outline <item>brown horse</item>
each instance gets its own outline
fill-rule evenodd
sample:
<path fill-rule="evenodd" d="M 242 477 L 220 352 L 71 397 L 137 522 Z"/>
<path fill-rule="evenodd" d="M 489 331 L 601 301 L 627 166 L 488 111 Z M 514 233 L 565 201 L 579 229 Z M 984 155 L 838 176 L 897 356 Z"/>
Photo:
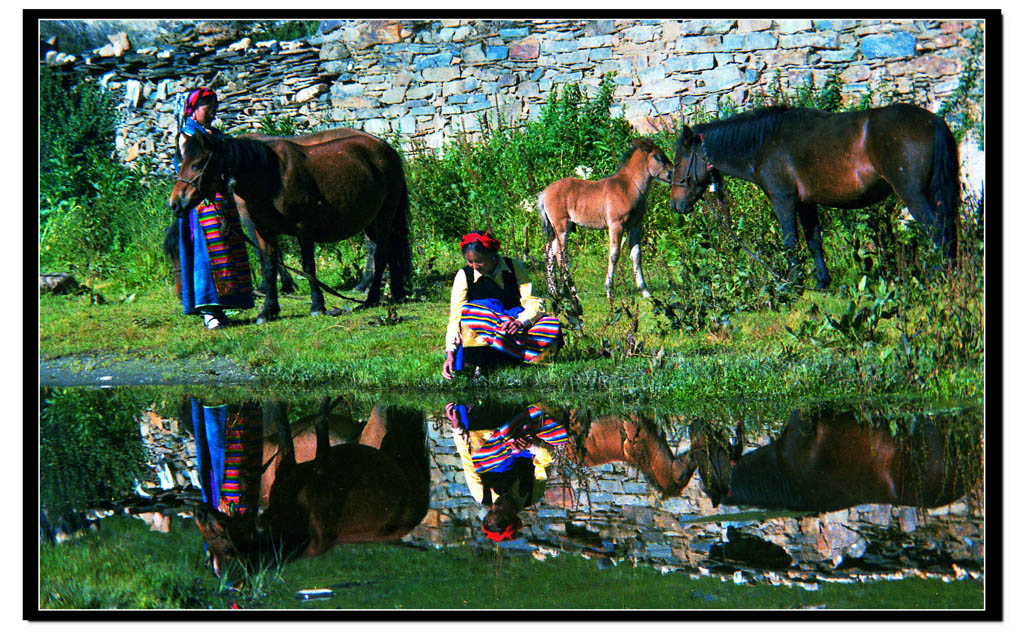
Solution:
<path fill-rule="evenodd" d="M 373 280 L 365 304 L 378 304 L 384 267 L 390 268 L 393 299 L 403 299 L 411 266 L 408 236 L 408 194 L 400 155 L 385 142 L 374 136 L 348 129 L 340 135 L 315 144 L 299 144 L 289 139 L 255 135 L 244 138 L 197 134 L 186 139 L 181 168 L 168 206 L 179 218 L 204 198 L 226 190 L 230 179 L 234 192 L 243 199 L 257 230 L 273 252 L 278 234 L 295 235 L 299 241 L 304 272 L 310 275 L 311 315 L 321 315 L 325 309 L 323 295 L 315 276 L 314 243 L 336 242 L 363 231 L 377 246 Z M 266 322 L 280 314 L 276 285 L 277 261 L 267 254 L 260 257 L 268 293 L 256 323 Z"/>
<path fill-rule="evenodd" d="M 259 482 L 261 513 L 226 514 L 204 503 L 195 510 L 197 524 L 209 548 L 215 574 L 236 581 L 248 570 L 262 563 L 319 556 L 338 544 L 399 540 L 421 522 L 429 506 L 429 478 L 422 413 L 376 405 L 365 425 L 346 415 L 330 414 L 330 402 L 324 399 L 317 418 L 288 424 L 285 405 L 270 401 L 263 406 L 266 438 L 263 445 L 263 466 L 259 476 L 240 478 L 242 482 Z"/>
<path fill-rule="evenodd" d="M 651 141 L 644 139 L 634 139 L 623 155 L 618 170 L 611 176 L 595 181 L 567 178 L 559 180 L 545 188 L 537 197 L 537 210 L 549 242 L 546 254 L 549 290 L 557 294 L 552 262 L 555 258 L 563 270 L 567 268 L 567 242 L 570 231 L 576 226 L 597 229 L 607 228 L 609 232 L 609 258 L 605 287 L 608 300 L 612 299 L 612 282 L 623 233 L 626 232 L 637 286 L 644 297 L 650 297 L 641 270 L 640 243 L 648 190 L 652 179 L 670 183 L 672 164 L 665 154 Z"/>
<path fill-rule="evenodd" d="M 648 417 L 638 414 L 621 415 L 611 414 L 592 419 L 588 417 L 587 411 L 575 411 L 570 418 L 570 431 L 577 435 L 578 445 L 569 447 L 570 457 L 576 462 L 589 467 L 614 462 L 625 463 L 639 470 L 664 498 L 679 496 L 685 488 L 697 468 L 696 458 L 692 450 L 677 456 L 668 445 L 664 432 Z"/>
<path fill-rule="evenodd" d="M 273 136 L 258 132 L 246 133 L 239 137 L 267 142 L 283 139 L 305 146 L 311 146 L 333 140 L 365 135 L 361 130 L 343 127 L 283 138 L 279 136 Z M 242 198 L 235 194 L 236 206 L 246 230 L 259 246 L 263 253 L 276 254 L 278 250 L 276 245 L 268 248 L 266 241 L 259 234 Z M 367 235 L 365 241 L 367 256 L 362 278 L 354 290 L 367 293 L 373 280 L 375 250 L 377 244 Z M 278 272 L 281 279 L 281 292 L 286 294 L 296 289 L 287 269 L 279 268 Z M 265 293 L 266 285 L 262 283 L 256 290 Z"/>
<path fill-rule="evenodd" d="M 831 113 L 812 109 L 777 106 L 763 108 L 718 121 L 683 128 L 676 144 L 671 196 L 674 208 L 683 215 L 703 195 L 708 185 L 725 174 L 756 184 L 767 196 L 778 217 L 792 276 L 796 266 L 796 219 L 800 221 L 817 270 L 818 288 L 827 288 L 831 280 L 824 262 L 818 205 L 848 209 L 871 206 L 894 192 L 906 205 L 917 222 L 931 231 L 933 240 L 947 258 L 954 258 L 956 247 L 956 220 L 960 201 L 958 149 L 949 128 L 941 117 L 914 105 L 896 104 L 885 107 L 845 113 Z"/>
<path fill-rule="evenodd" d="M 694 445 L 703 445 L 710 454 L 697 456 L 703 489 L 715 505 L 724 504 L 823 512 L 840 510 L 863 504 L 884 504 L 935 507 L 953 502 L 973 487 L 980 477 L 980 429 L 961 429 L 972 434 L 957 443 L 948 436 L 954 431 L 939 419 L 921 418 L 911 435 L 897 439 L 886 425 L 876 426 L 852 413 L 820 410 L 807 413 L 794 411 L 781 435 L 772 443 L 740 456 L 740 447 L 706 445 L 706 433 L 697 432 L 690 435 Z M 742 429 L 736 438 L 742 443 Z"/>

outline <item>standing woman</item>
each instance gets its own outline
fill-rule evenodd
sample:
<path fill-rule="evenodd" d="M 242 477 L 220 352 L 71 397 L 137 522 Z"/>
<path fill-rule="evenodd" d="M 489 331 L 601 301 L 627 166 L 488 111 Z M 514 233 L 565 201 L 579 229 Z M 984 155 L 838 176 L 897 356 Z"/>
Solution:
<path fill-rule="evenodd" d="M 525 266 L 522 262 L 500 255 L 500 242 L 488 231 L 475 231 L 464 236 L 460 245 L 467 266 L 456 273 L 451 293 L 449 319 L 446 336 L 446 358 L 441 373 L 448 380 L 467 365 L 481 369 L 506 364 L 536 362 L 544 355 L 556 353 L 561 343 L 560 325 L 557 318 L 543 314 L 543 300 L 533 294 L 532 284 Z"/>
<path fill-rule="evenodd" d="M 217 193 L 212 201 L 206 199 L 179 221 L 179 250 L 181 269 L 181 297 L 184 313 L 188 315 L 201 315 L 206 328 L 212 330 L 229 324 L 225 311 L 229 309 L 249 309 L 254 307 L 251 271 L 239 217 L 233 197 L 230 193 Z M 217 96 L 211 89 L 203 87 L 180 95 L 176 108 L 178 119 L 174 164 L 178 172 L 186 138 L 200 132 L 205 134 L 220 135 L 212 125 L 218 105 Z"/>

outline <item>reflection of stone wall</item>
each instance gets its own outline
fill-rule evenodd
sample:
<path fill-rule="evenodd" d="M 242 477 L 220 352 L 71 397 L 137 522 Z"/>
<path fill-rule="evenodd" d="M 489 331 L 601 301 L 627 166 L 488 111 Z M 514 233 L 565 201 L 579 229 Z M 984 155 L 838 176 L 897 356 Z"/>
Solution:
<path fill-rule="evenodd" d="M 949 505 L 929 510 L 883 505 L 865 505 L 812 517 L 743 520 L 743 509 L 727 506 L 714 507 L 701 489 L 699 474 L 695 474 L 681 496 L 663 500 L 636 469 L 617 463 L 582 469 L 556 460 L 543 501 L 525 510 L 523 536 L 503 546 L 541 558 L 560 553 L 579 554 L 606 563 L 624 561 L 701 574 L 720 574 L 737 579 L 812 584 L 843 561 L 859 561 L 864 567 L 861 573 L 871 576 L 929 574 L 950 578 L 978 573 L 985 556 L 982 501 L 972 494 Z M 427 431 L 431 481 L 430 508 L 423 522 L 404 539 L 410 543 L 434 546 L 486 543 L 480 529 L 483 510 L 468 491 L 460 459 L 447 424 L 429 421 Z M 140 430 L 150 456 L 151 476 L 142 479 L 142 487 L 153 495 L 170 490 L 177 498 L 167 513 L 180 512 L 182 498 L 198 499 L 194 440 L 177 422 L 146 411 L 140 418 Z M 783 549 L 797 565 L 764 573 L 751 572 L 746 563 L 718 558 L 716 552 L 751 536 L 763 542 L 751 551 L 755 559 Z M 691 447 L 687 438 L 668 438 L 671 449 L 683 452 Z M 141 512 L 154 529 L 169 525 L 167 518 Z M 696 521 L 712 514 L 734 516 L 734 520 L 719 522 Z M 835 580 L 858 579 L 857 575 L 835 573 Z M 769 444 L 767 432 L 752 447 Z M 742 565 L 743 577 L 733 576 Z M 960 562 L 954 569 L 948 561 Z"/>
<path fill-rule="evenodd" d="M 746 576 L 742 578 L 812 583 L 843 561 L 860 560 L 868 573 L 894 575 L 931 574 L 946 576 L 968 574 L 968 568 L 950 566 L 906 556 L 906 547 L 961 562 L 976 574 L 984 558 L 983 508 L 977 496 L 967 496 L 947 506 L 928 510 L 884 505 L 865 505 L 812 517 L 730 521 L 717 523 L 693 521 L 709 515 L 739 515 L 745 510 L 727 506 L 714 507 L 701 489 L 699 474 L 695 474 L 681 496 L 663 500 L 636 469 L 617 463 L 583 469 L 556 462 L 543 502 L 525 510 L 523 537 L 504 546 L 532 554 L 539 559 L 562 552 L 580 554 L 606 562 L 626 561 L 704 573 L 717 572 L 732 575 L 739 563 L 715 560 L 715 549 L 745 533 L 783 549 L 796 564 L 791 570 L 777 570 L 775 575 Z M 485 540 L 480 530 L 483 509 L 468 493 L 459 457 L 447 426 L 429 428 L 432 481 L 431 508 L 427 518 L 406 539 L 439 546 Z M 675 451 L 689 450 L 689 440 L 669 441 Z M 766 433 L 757 446 L 769 443 Z M 835 579 L 855 579 L 847 574 Z"/>
<path fill-rule="evenodd" d="M 302 127 L 355 126 L 376 134 L 400 136 L 404 144 L 437 148 L 458 131 L 480 132 L 485 114 L 497 113 L 507 120 L 535 117 L 553 90 L 571 83 L 591 86 L 615 72 L 616 112 L 646 133 L 698 106 L 715 113 L 725 101 L 744 106 L 757 91 L 771 92 L 777 77 L 782 89 L 791 90 L 812 80 L 819 87 L 830 73 L 838 70 L 850 96 L 892 87 L 933 110 L 955 90 L 968 52 L 968 37 L 980 24 L 968 21 L 914 20 L 720 20 L 519 20 L 497 21 L 441 20 L 327 21 L 309 42 L 255 42 L 230 28 L 219 34 L 198 28 L 195 38 L 169 46 L 127 52 L 116 46 L 109 51 L 75 56 L 50 51 L 46 62 L 56 68 L 86 70 L 123 96 L 124 117 L 116 151 L 127 161 L 148 155 L 160 167 L 170 166 L 171 96 L 191 86 L 212 85 L 222 96 L 221 118 L 228 128 L 255 128 L 261 117 L 293 117 Z"/>

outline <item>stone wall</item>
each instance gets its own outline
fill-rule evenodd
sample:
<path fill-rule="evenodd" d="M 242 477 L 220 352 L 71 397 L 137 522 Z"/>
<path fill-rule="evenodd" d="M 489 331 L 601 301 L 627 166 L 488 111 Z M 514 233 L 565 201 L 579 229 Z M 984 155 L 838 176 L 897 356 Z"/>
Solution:
<path fill-rule="evenodd" d="M 44 62 L 60 70 L 80 69 L 102 79 L 105 86 L 122 97 L 123 116 L 116 151 L 126 162 L 149 156 L 159 168 L 169 167 L 173 94 L 201 84 L 214 87 L 223 98 L 219 116 L 228 132 L 256 129 L 262 117 L 293 118 L 300 127 L 353 126 L 400 141 L 407 149 L 438 148 L 458 132 L 479 133 L 485 115 L 519 122 L 536 116 L 554 89 L 574 83 L 590 88 L 614 73 L 616 113 L 646 134 L 700 108 L 712 114 L 729 102 L 741 107 L 759 92 L 770 93 L 776 85 L 789 92 L 812 81 L 820 87 L 831 73 L 839 72 L 849 101 L 868 91 L 897 91 L 933 111 L 955 90 L 970 49 L 970 37 L 984 26 L 983 21 L 758 19 L 754 20 L 441 20 L 324 21 L 317 36 L 296 42 L 255 42 L 232 25 L 201 23 L 176 42 L 134 51 L 125 37 L 111 37 L 110 47 L 78 55 L 49 51 Z"/>

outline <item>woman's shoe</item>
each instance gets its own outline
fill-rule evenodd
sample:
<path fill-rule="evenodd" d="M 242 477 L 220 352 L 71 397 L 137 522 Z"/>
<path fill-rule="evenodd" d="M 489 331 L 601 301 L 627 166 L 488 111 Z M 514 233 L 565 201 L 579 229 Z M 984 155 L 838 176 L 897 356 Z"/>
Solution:
<path fill-rule="evenodd" d="M 207 313 L 203 313 L 203 321 L 204 325 L 207 330 L 214 330 L 222 328 L 224 324 L 216 315 Z"/>

